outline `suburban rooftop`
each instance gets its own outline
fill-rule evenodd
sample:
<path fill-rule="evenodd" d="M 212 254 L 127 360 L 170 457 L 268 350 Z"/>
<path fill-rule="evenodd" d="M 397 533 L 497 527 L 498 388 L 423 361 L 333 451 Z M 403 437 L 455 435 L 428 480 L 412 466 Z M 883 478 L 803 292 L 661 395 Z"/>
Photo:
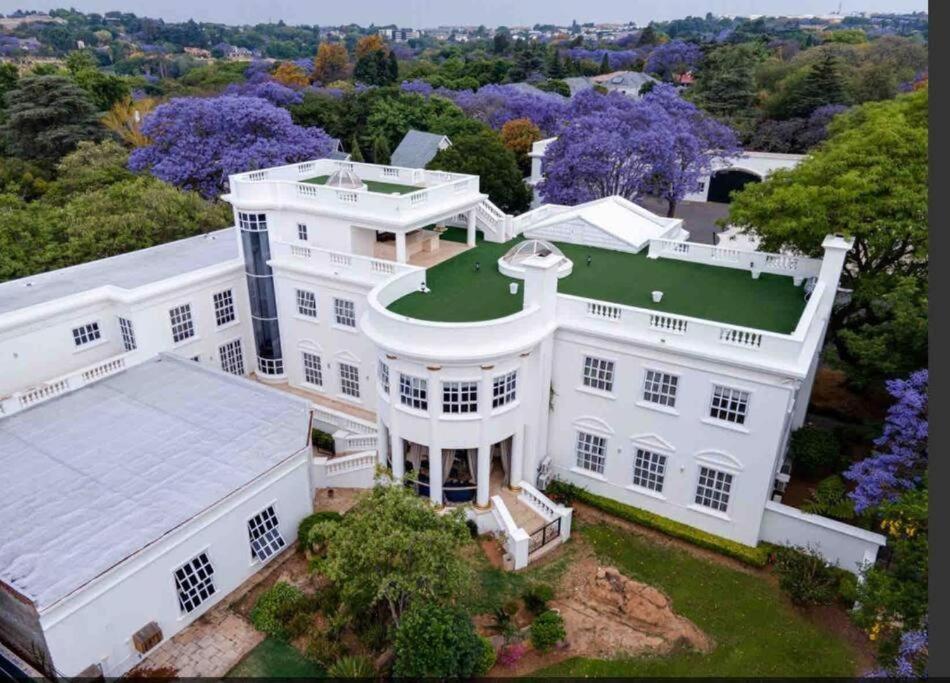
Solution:
<path fill-rule="evenodd" d="M 645 250 L 637 254 L 558 242 L 553 242 L 573 264 L 573 273 L 558 282 L 558 293 L 784 334 L 794 331 L 806 304 L 803 287 L 795 287 L 790 276 L 763 274 L 756 280 L 745 270 L 662 258 L 648 259 Z M 474 322 L 499 318 L 521 311 L 523 302 L 523 282 L 515 296 L 509 293 L 509 283 L 519 281 L 501 275 L 496 261 L 512 247 L 526 238 L 520 236 L 506 243 L 479 242 L 477 246 L 426 270 L 429 293 L 413 292 L 395 301 L 388 307 L 391 312 L 422 320 L 446 322 Z M 664 291 L 662 302 L 654 303 L 650 297 L 653 290 Z M 465 239 L 455 230 L 449 230 L 443 238 L 453 240 Z"/>

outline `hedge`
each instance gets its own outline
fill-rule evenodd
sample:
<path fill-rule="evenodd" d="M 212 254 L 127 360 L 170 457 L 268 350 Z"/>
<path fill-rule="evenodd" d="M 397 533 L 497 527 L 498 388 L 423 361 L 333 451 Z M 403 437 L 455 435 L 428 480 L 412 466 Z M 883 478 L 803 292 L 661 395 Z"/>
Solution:
<path fill-rule="evenodd" d="M 768 562 L 771 548 L 764 544 L 753 547 L 720 537 L 687 525 L 611 499 L 593 494 L 585 489 L 555 479 L 547 488 L 548 492 L 579 500 L 584 503 L 619 518 L 660 531 L 670 536 L 684 540 L 700 547 L 715 551 L 755 567 L 764 567 Z"/>

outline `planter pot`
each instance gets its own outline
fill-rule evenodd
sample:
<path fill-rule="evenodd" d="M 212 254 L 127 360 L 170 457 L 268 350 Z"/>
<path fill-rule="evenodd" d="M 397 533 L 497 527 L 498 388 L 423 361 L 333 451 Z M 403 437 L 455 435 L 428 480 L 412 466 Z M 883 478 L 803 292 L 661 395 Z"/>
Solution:
<path fill-rule="evenodd" d="M 652 291 L 651 295 L 652 297 L 652 302 L 657 303 L 661 302 L 663 296 L 663 292 L 661 291 Z"/>
<path fill-rule="evenodd" d="M 511 295 L 512 294 L 513 295 L 518 293 L 519 283 L 515 282 L 511 282 L 509 285 L 509 290 Z"/>

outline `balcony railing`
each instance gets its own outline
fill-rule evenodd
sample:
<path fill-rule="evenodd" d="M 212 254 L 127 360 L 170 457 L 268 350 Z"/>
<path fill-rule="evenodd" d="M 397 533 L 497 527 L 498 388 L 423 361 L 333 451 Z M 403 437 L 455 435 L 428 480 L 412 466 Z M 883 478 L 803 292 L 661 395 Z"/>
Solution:
<path fill-rule="evenodd" d="M 818 276 L 822 260 L 800 256 L 752 251 L 680 241 L 661 239 L 650 239 L 648 255 L 651 259 L 659 257 L 748 270 L 753 273 L 765 273 L 792 276 L 798 285 L 802 279 Z"/>
<path fill-rule="evenodd" d="M 373 282 L 381 282 L 398 273 L 423 270 L 419 267 L 371 257 L 345 253 L 309 246 L 274 241 L 271 245 L 272 257 L 276 259 L 284 258 L 309 264 L 317 269 L 324 269 L 335 272 L 345 271 L 356 277 L 361 277 Z"/>

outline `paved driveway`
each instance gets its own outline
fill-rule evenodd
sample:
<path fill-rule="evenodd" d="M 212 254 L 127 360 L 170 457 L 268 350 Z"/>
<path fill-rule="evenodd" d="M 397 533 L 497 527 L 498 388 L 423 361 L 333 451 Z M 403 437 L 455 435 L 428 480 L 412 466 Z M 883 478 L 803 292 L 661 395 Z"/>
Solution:
<path fill-rule="evenodd" d="M 723 203 L 682 201 L 677 206 L 675 217 L 684 219 L 684 228 L 690 232 L 690 241 L 707 244 L 715 244 L 715 234 L 723 230 L 716 225 L 717 220 L 728 215 L 729 205 Z M 644 198 L 638 202 L 650 210 L 662 216 L 666 216 L 667 208 L 667 203 L 651 198 Z"/>

